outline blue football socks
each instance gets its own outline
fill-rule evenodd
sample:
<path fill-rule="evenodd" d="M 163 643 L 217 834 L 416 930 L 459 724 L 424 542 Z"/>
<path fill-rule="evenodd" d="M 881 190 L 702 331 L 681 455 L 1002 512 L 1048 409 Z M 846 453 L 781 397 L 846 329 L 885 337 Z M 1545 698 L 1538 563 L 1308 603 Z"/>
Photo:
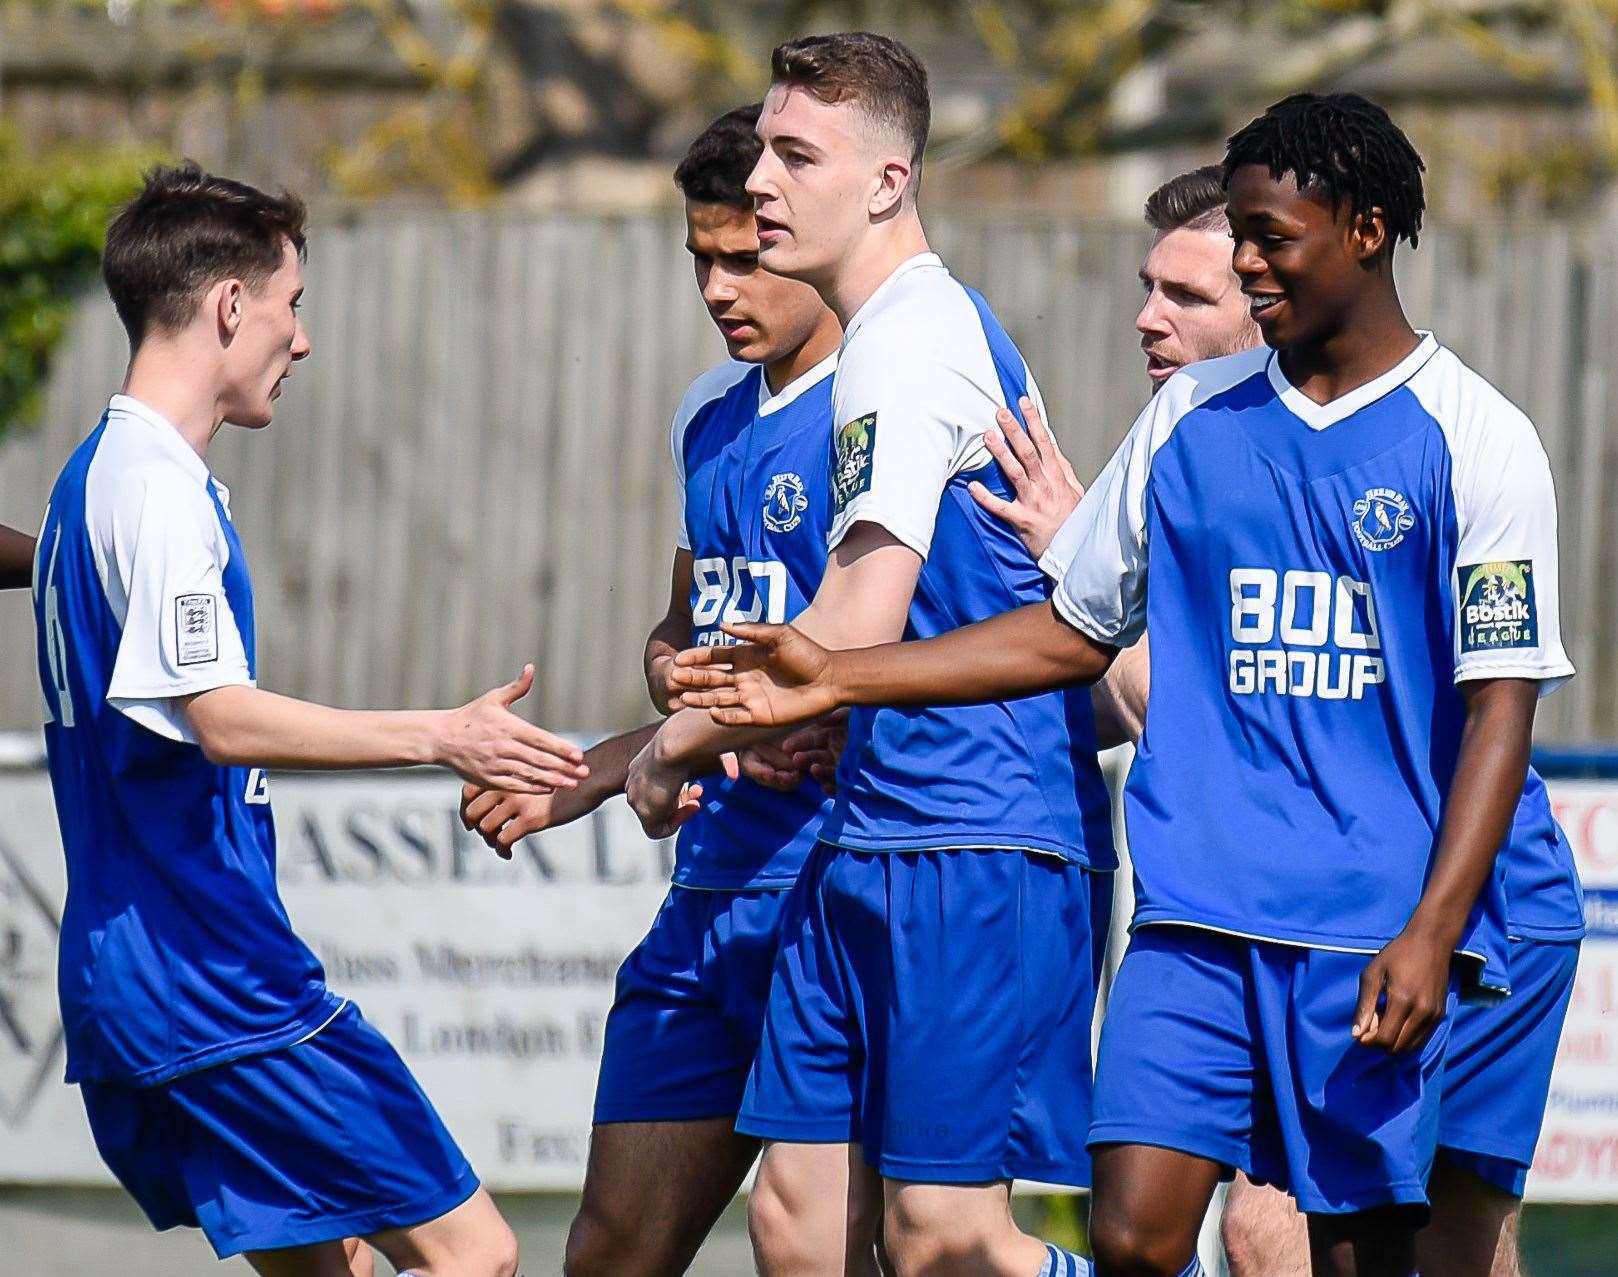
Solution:
<path fill-rule="evenodd" d="M 1047 1242 L 1045 1261 L 1040 1271 L 1039 1277 L 1093 1277 L 1094 1270 L 1090 1260 L 1059 1248 Z"/>

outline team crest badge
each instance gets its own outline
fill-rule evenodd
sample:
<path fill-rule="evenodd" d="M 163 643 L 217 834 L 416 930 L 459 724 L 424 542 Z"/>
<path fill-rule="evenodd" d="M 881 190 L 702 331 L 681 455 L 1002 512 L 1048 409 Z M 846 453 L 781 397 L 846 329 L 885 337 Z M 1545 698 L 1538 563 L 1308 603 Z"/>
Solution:
<path fill-rule="evenodd" d="M 1532 647 L 1537 645 L 1537 620 L 1531 560 L 1497 561 L 1461 566 L 1458 571 L 1460 587 L 1461 654 L 1504 649 Z"/>
<path fill-rule="evenodd" d="M 841 427 L 837 434 L 832 480 L 835 513 L 841 513 L 854 498 L 870 488 L 877 415 L 873 413 L 856 419 Z"/>
<path fill-rule="evenodd" d="M 1410 503 L 1403 494 L 1388 488 L 1371 488 L 1353 506 L 1353 528 L 1356 537 L 1365 548 L 1372 551 L 1383 551 L 1398 545 L 1416 522 Z"/>
<path fill-rule="evenodd" d="M 795 473 L 787 472 L 773 475 L 764 493 L 763 512 L 765 525 L 771 532 L 786 533 L 798 527 L 809 504 L 803 479 Z"/>

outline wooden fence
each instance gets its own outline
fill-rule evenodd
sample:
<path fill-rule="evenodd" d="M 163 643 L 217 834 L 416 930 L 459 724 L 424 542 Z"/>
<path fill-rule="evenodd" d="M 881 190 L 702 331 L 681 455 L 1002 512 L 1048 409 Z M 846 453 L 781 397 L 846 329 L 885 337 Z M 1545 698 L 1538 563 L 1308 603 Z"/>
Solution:
<path fill-rule="evenodd" d="M 540 667 L 529 714 L 561 729 L 612 729 L 649 712 L 638 674 L 642 638 L 666 605 L 675 513 L 667 444 L 667 421 L 689 379 L 724 353 L 696 298 L 678 224 L 666 217 L 455 215 L 376 216 L 318 226 L 313 235 L 306 312 L 315 354 L 288 383 L 274 424 L 265 432 L 229 431 L 212 456 L 254 561 L 263 683 L 278 690 L 346 705 L 448 705 L 510 677 L 527 658 Z M 1541 707 L 1541 737 L 1565 741 L 1618 738 L 1618 590 L 1618 526 L 1609 497 L 1618 464 L 1618 226 L 1541 223 L 1435 228 L 1401 266 L 1410 313 L 1503 389 L 1535 419 L 1552 460 L 1560 491 L 1564 634 L 1581 676 Z M 1131 322 L 1140 300 L 1135 273 L 1147 234 L 1138 227 L 1057 219 L 992 220 L 961 214 L 933 219 L 933 239 L 958 275 L 984 292 L 1024 349 L 1080 475 L 1095 473 L 1137 412 L 1148 391 Z M 55 370 L 43 422 L 0 443 L 0 521 L 34 527 L 54 474 L 119 383 L 126 351 L 110 305 L 87 297 Z M 31 627 L 24 599 L 0 597 L 0 729 L 27 729 L 38 721 Z"/>

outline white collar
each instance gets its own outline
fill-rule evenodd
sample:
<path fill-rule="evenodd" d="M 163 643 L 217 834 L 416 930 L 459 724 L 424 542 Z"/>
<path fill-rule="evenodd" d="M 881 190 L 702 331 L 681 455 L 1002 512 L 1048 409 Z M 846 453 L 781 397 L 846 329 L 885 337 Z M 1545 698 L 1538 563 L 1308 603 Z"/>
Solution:
<path fill-rule="evenodd" d="M 942 260 L 937 253 L 929 251 L 913 255 L 898 264 L 850 318 L 844 334 L 843 345 L 845 347 L 863 321 L 877 306 L 880 300 L 893 289 L 897 281 L 915 270 L 930 267 L 943 268 Z"/>
<path fill-rule="evenodd" d="M 109 422 L 113 420 L 127 421 L 139 428 L 162 451 L 206 487 L 212 479 L 211 473 L 204 461 L 185 440 L 176 427 L 161 414 L 140 400 L 124 394 L 116 394 L 111 399 L 107 409 Z M 223 485 L 215 484 L 223 496 Z"/>
<path fill-rule="evenodd" d="M 1281 369 L 1278 352 L 1271 352 L 1266 368 L 1270 384 L 1286 408 L 1313 430 L 1320 431 L 1347 418 L 1406 383 L 1437 353 L 1440 347 L 1431 332 L 1419 331 L 1420 341 L 1413 351 L 1387 372 L 1325 404 L 1319 404 L 1290 383 Z"/>
<path fill-rule="evenodd" d="M 839 352 L 835 351 L 809 369 L 800 374 L 774 395 L 770 394 L 767 378 L 760 369 L 758 415 L 768 415 L 787 407 L 805 392 L 835 371 Z"/>

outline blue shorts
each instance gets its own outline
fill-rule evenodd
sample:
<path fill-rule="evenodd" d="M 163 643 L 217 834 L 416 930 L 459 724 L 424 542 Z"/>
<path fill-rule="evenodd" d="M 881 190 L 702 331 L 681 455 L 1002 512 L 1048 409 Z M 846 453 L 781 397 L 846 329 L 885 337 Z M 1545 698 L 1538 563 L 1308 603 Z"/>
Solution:
<path fill-rule="evenodd" d="M 1397 1055 L 1356 1043 L 1350 1035 L 1359 979 L 1370 957 L 1238 938 L 1185 926 L 1153 925 L 1135 931 L 1114 983 L 1101 1036 L 1090 1146 L 1121 1143 L 1171 1148 L 1233 1167 L 1290 1191 L 1305 1212 L 1335 1214 L 1399 1204 L 1427 1207 L 1426 1184 L 1437 1146 L 1441 1073 L 1450 1020 L 1447 1016 L 1420 1051 Z"/>
<path fill-rule="evenodd" d="M 463 1203 L 478 1187 L 478 1180 L 433 1108 L 392 1046 L 349 1004 L 317 1034 L 293 1046 L 209 1067 L 148 1088 L 96 1081 L 80 1083 L 92 1133 L 102 1158 L 160 1231 L 180 1225 L 201 1227 L 220 1259 L 245 1252 L 315 1244 L 429 1221 Z"/>
<path fill-rule="evenodd" d="M 758 1046 L 788 888 L 728 891 L 675 887 L 670 890 L 647 936 L 625 961 L 618 974 L 615 1000 L 606 1024 L 594 1114 L 595 1123 L 735 1118 Z"/>
<path fill-rule="evenodd" d="M 1579 943 L 1513 939 L 1509 951 L 1510 996 L 1496 1005 L 1462 1005 L 1455 1013 L 1445 1063 L 1439 1137 L 1440 1158 L 1513 1195 L 1521 1197 L 1545 1113 L 1556 1054 L 1573 987 L 1579 952 Z"/>
<path fill-rule="evenodd" d="M 1091 1170 L 1083 1136 L 1089 1118 L 1091 1025 L 1111 898 L 1111 879 L 1052 857 L 1007 849 L 866 853 L 822 844 L 816 847 L 790 897 L 761 1043 L 736 1128 L 742 1132 L 788 1142 L 860 1142 L 866 1161 L 889 1179 L 938 1183 L 970 1183 L 1019 1178 L 1085 1187 Z"/>

